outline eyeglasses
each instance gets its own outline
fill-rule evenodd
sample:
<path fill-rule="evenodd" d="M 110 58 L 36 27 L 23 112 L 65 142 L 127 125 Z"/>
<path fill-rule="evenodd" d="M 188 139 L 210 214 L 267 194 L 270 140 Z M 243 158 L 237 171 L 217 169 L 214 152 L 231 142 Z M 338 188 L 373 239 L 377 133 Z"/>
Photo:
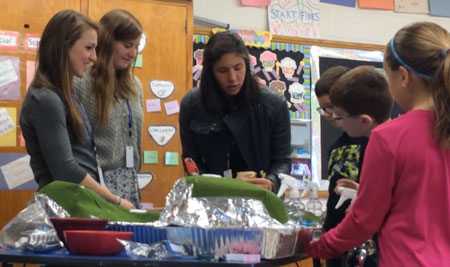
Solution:
<path fill-rule="evenodd" d="M 359 116 L 360 115 L 353 115 L 349 114 L 341 116 L 340 116 L 333 112 L 332 114 L 332 118 L 335 122 L 339 122 L 350 117 L 351 117 L 355 118 Z"/>
<path fill-rule="evenodd" d="M 327 113 L 328 114 L 332 114 L 333 112 L 333 107 L 332 105 L 328 105 L 324 107 L 319 107 L 316 109 L 321 116 L 323 116 Z"/>

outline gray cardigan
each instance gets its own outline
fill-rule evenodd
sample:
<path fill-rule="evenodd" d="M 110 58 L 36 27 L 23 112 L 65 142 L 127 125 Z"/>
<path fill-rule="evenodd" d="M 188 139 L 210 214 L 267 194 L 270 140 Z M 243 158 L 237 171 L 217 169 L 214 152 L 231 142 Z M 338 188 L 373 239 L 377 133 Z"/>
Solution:
<path fill-rule="evenodd" d="M 94 153 L 90 144 L 90 140 L 85 127 L 81 127 L 81 142 L 77 142 L 72 129 L 68 120 L 68 113 L 64 102 L 60 96 L 53 90 L 46 88 L 30 88 L 27 93 L 22 105 L 22 109 L 20 115 L 20 126 L 26 142 L 26 147 L 27 151 L 31 157 L 30 164 L 36 180 L 39 185 L 39 189 L 54 180 L 61 180 L 76 183 L 80 183 L 88 173 L 95 179 L 97 179 L 97 167 Z"/>
<path fill-rule="evenodd" d="M 111 108 L 110 106 L 109 120 L 105 127 L 94 131 L 95 141 L 97 147 L 99 159 L 99 163 L 103 171 L 113 170 L 121 167 L 125 167 L 126 161 L 125 147 L 131 143 L 134 148 L 134 165 L 137 172 L 141 170 L 141 147 L 143 116 L 143 91 L 141 83 L 135 77 L 136 85 L 137 97 L 129 101 L 132 112 L 132 136 L 130 140 L 128 133 L 129 128 L 128 123 L 128 110 L 126 102 L 113 101 Z M 82 79 L 78 78 L 74 78 L 74 85 L 77 95 L 85 109 L 88 115 L 89 120 L 93 128 L 95 128 L 96 120 L 96 107 L 94 90 L 93 85 L 93 80 L 88 70 Z"/>

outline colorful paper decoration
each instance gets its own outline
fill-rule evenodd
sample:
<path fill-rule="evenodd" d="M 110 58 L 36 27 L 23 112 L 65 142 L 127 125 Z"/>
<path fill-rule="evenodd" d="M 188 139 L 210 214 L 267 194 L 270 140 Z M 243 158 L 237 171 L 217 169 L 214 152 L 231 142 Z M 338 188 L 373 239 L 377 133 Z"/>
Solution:
<path fill-rule="evenodd" d="M 364 9 L 362 8 L 369 9 L 379 9 L 390 10 L 394 10 L 394 0 L 358 0 L 358 2 L 359 8 Z"/>
<path fill-rule="evenodd" d="M 252 6 L 257 7 L 268 6 L 266 5 L 270 4 L 270 0 L 241 0 L 241 4 L 244 6 Z"/>

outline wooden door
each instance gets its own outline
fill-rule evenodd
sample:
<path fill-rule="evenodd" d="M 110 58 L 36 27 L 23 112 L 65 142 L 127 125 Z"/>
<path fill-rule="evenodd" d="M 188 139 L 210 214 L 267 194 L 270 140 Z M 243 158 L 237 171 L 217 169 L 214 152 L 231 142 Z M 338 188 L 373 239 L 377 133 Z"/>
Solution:
<path fill-rule="evenodd" d="M 97 21 L 109 10 L 120 8 L 128 10 L 139 20 L 143 27 L 147 42 L 142 54 L 142 67 L 133 70 L 142 83 L 144 91 L 144 121 L 142 137 L 142 151 L 158 151 L 158 164 L 142 164 L 142 172 L 149 171 L 155 175 L 153 181 L 141 191 L 142 201 L 153 203 L 155 207 L 162 207 L 165 203 L 165 197 L 172 187 L 175 180 L 182 177 L 184 173 L 181 161 L 181 146 L 179 132 L 178 113 L 166 116 L 165 103 L 176 100 L 179 106 L 182 97 L 191 86 L 192 66 L 192 30 L 193 26 L 192 1 L 188 0 L 170 0 L 166 1 L 146 0 L 89 0 L 87 9 L 89 17 Z M 149 80 L 162 80 L 174 82 L 175 90 L 168 98 L 160 99 L 161 107 L 161 112 L 146 112 L 145 100 L 158 98 L 150 91 Z M 149 135 L 147 129 L 148 125 L 173 125 L 177 129 L 172 139 L 164 146 L 157 145 Z M 178 152 L 179 166 L 165 165 L 164 161 L 166 152 Z"/>
<path fill-rule="evenodd" d="M 42 32 L 49 19 L 57 12 L 64 9 L 71 9 L 79 11 L 81 4 L 80 0 L 60 0 L 56 1 L 40 0 L 0 0 L 0 5 L 3 11 L 0 20 L 0 31 L 11 31 L 19 33 L 18 40 L 18 50 L 10 51 L 0 49 L 0 56 L 19 57 L 20 99 L 16 100 L 0 100 L 0 108 L 6 107 L 15 109 L 16 125 L 16 140 L 10 146 L 0 146 L 0 157 L 9 153 L 26 154 L 25 147 L 21 145 L 20 138 L 21 134 L 18 122 L 20 108 L 26 92 L 26 61 L 35 61 L 36 57 L 36 52 L 25 50 L 24 43 L 26 34 L 34 34 L 41 35 Z M 15 216 L 19 211 L 23 209 L 35 190 L 0 190 L 0 229 Z"/>

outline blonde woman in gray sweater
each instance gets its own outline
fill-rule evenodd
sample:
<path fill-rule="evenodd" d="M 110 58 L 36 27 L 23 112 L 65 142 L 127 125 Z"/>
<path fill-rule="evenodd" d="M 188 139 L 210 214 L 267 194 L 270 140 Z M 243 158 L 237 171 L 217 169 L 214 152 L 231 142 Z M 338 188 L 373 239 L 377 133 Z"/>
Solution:
<path fill-rule="evenodd" d="M 97 51 L 98 59 L 95 64 L 82 79 L 75 79 L 74 85 L 76 89 L 78 97 L 85 108 L 94 130 L 95 141 L 98 152 L 98 159 L 103 175 L 103 184 L 120 197 L 131 202 L 136 208 L 140 207 L 140 196 L 136 173 L 140 171 L 141 165 L 141 135 L 143 119 L 143 96 L 142 85 L 132 72 L 133 64 L 137 55 L 141 36 L 143 31 L 140 22 L 128 11 L 117 9 L 107 13 L 101 18 L 100 23 L 101 28 L 99 36 Z"/>

